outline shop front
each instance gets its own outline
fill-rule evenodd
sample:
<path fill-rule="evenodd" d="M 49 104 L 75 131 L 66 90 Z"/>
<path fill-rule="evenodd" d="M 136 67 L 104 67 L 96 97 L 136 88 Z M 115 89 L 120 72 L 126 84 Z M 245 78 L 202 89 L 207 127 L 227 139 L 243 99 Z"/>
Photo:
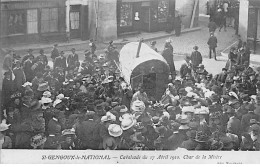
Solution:
<path fill-rule="evenodd" d="M 250 46 L 254 51 L 255 52 L 257 48 L 257 44 L 258 46 L 260 42 L 260 1 L 256 0 L 242 0 L 240 1 L 239 16 L 239 33 L 243 41 L 248 41 L 248 42 Z"/>
<path fill-rule="evenodd" d="M 0 38 L 3 45 L 17 44 L 24 43 L 34 43 L 37 41 L 44 41 L 59 40 L 65 39 L 66 35 L 65 30 L 65 0 L 22 0 L 12 1 L 2 0 L 1 5 L 1 15 L 0 22 L 1 20 L 0 34 Z"/>
<path fill-rule="evenodd" d="M 118 35 L 131 32 L 141 32 L 139 31 L 148 32 L 152 32 L 169 30 L 173 30 L 173 26 L 175 10 L 175 0 L 118 0 L 117 3 L 117 19 Z"/>

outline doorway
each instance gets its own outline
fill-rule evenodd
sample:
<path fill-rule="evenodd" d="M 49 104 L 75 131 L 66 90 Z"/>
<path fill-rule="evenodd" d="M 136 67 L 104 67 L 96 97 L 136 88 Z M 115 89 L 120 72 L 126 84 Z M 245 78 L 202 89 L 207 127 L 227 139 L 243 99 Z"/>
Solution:
<path fill-rule="evenodd" d="M 81 5 L 71 5 L 70 8 L 70 36 L 72 39 L 79 38 L 80 38 L 81 31 L 80 20 L 80 9 Z"/>

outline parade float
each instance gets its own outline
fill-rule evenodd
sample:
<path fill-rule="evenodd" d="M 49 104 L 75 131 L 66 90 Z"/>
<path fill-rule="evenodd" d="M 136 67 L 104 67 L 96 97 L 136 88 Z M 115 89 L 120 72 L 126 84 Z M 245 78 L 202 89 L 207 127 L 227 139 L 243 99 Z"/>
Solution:
<path fill-rule="evenodd" d="M 145 90 L 147 94 L 150 98 L 155 98 L 156 100 L 160 100 L 167 86 L 169 74 L 169 66 L 164 58 L 158 53 L 152 49 L 146 44 L 140 41 L 141 42 L 131 42 L 127 44 L 121 49 L 119 59 L 119 66 L 121 73 L 121 75 L 129 85 L 131 85 L 132 89 L 136 89 L 139 84 L 143 84 Z"/>

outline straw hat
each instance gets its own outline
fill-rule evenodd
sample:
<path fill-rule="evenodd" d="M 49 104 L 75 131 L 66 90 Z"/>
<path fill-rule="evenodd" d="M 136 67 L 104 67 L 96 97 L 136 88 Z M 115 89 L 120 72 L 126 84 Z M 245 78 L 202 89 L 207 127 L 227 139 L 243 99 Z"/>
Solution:
<path fill-rule="evenodd" d="M 38 134 L 34 136 L 31 138 L 31 144 L 30 145 L 34 148 L 36 148 L 42 145 L 46 142 L 47 138 L 43 135 L 42 134 Z"/>
<path fill-rule="evenodd" d="M 123 131 L 120 126 L 121 125 L 114 124 L 110 124 L 108 128 L 108 131 L 110 135 L 114 137 L 118 137 L 122 135 Z"/>
<path fill-rule="evenodd" d="M 208 107 L 201 106 L 201 108 L 199 108 L 195 109 L 195 114 L 200 115 L 205 115 L 209 114 L 209 110 Z"/>
<path fill-rule="evenodd" d="M 132 127 L 136 124 L 136 120 L 131 116 L 125 116 L 125 118 L 124 116 L 122 120 L 121 118 L 121 126 L 122 130 L 126 130 L 131 128 Z"/>
<path fill-rule="evenodd" d="M 39 84 L 39 85 L 37 89 L 39 91 L 45 91 L 49 89 L 49 87 L 48 82 L 43 83 Z"/>
<path fill-rule="evenodd" d="M 228 95 L 232 97 L 236 97 L 234 98 L 239 99 L 236 93 L 234 92 L 229 92 L 229 94 Z"/>
<path fill-rule="evenodd" d="M 143 112 L 145 109 L 145 105 L 143 101 L 137 100 L 133 102 L 131 108 L 134 112 Z"/>
<path fill-rule="evenodd" d="M 52 99 L 50 98 L 44 97 L 43 96 L 39 102 L 42 104 L 47 104 L 52 102 Z"/>
<path fill-rule="evenodd" d="M 101 122 L 114 121 L 116 121 L 116 116 L 110 112 L 107 112 L 106 115 L 101 117 Z"/>
<path fill-rule="evenodd" d="M 121 113 L 125 113 L 129 110 L 128 109 L 125 105 L 122 105 L 120 110 L 118 111 Z"/>
<path fill-rule="evenodd" d="M 195 110 L 193 106 L 184 106 L 182 109 L 182 114 L 184 115 L 188 113 L 194 113 Z"/>
<path fill-rule="evenodd" d="M 75 130 L 73 129 L 66 129 L 62 131 L 62 136 L 74 136 L 75 134 Z"/>
<path fill-rule="evenodd" d="M 32 85 L 33 84 L 29 82 L 25 82 L 22 86 L 24 87 L 29 86 L 31 87 Z"/>
<path fill-rule="evenodd" d="M 51 96 L 51 92 L 50 91 L 46 91 L 43 93 L 43 97 L 50 98 Z"/>
<path fill-rule="evenodd" d="M 0 124 L 0 132 L 8 130 L 10 125 L 12 124 L 6 124 L 6 120 L 5 119 L 1 121 L 3 122 Z"/>

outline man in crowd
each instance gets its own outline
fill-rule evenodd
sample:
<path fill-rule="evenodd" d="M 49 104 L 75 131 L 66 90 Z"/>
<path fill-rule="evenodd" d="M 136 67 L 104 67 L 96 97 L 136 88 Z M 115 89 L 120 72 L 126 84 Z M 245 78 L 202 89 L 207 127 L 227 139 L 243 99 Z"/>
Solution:
<path fill-rule="evenodd" d="M 216 57 L 216 53 L 217 41 L 218 43 L 216 36 L 215 38 L 214 33 L 211 33 L 210 36 L 210 38 L 209 38 L 207 43 L 209 47 L 209 59 L 213 58 L 212 57 L 212 53 L 213 51 L 213 55 L 215 59 L 216 60 L 217 60 Z"/>

